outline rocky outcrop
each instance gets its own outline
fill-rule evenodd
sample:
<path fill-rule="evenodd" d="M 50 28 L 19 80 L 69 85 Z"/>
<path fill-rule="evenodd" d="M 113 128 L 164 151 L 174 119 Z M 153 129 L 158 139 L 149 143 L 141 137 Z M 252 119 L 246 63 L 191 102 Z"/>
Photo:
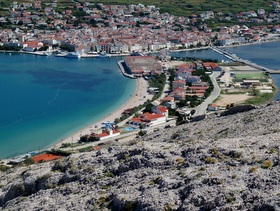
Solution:
<path fill-rule="evenodd" d="M 277 101 L 267 106 L 262 106 L 249 111 L 233 115 L 218 117 L 208 117 L 201 121 L 186 124 L 149 134 L 128 144 L 114 145 L 100 150 L 78 154 L 73 154 L 65 158 L 52 162 L 36 164 L 24 167 L 10 169 L 5 172 L 0 172 L 0 207 L 4 210 L 133 210 L 176 210 L 180 211 L 191 210 L 280 210 L 279 190 L 280 166 L 279 156 L 280 118 L 280 105 Z"/>

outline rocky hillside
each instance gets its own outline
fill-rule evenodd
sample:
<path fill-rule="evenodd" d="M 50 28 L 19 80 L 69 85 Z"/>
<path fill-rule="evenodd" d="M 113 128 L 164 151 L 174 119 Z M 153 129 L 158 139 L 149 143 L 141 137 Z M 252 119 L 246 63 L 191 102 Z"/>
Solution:
<path fill-rule="evenodd" d="M 11 169 L 6 172 L 0 172 L 0 209 L 7 210 L 145 210 L 149 211 L 170 210 L 176 210 L 180 211 L 191 210 L 253 210 L 257 211 L 280 210 L 280 178 L 279 145 L 280 133 L 280 103 L 274 102 L 246 112 L 228 116 L 216 117 L 209 117 L 202 121 L 187 124 L 146 135 L 142 138 L 123 145 L 116 145 L 104 148 L 99 151 L 72 155 L 58 161 L 36 164 L 30 166 Z"/>

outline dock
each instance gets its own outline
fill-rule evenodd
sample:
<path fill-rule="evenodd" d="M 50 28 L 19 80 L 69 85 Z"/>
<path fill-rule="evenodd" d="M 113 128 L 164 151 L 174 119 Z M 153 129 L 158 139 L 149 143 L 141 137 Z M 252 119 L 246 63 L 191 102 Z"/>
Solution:
<path fill-rule="evenodd" d="M 233 61 L 239 62 L 255 68 L 258 69 L 265 71 L 266 73 L 273 74 L 280 74 L 280 70 L 275 70 L 265 67 L 256 64 L 247 60 L 245 60 L 241 58 L 236 55 L 229 52 L 223 49 L 213 46 L 209 48 L 216 52 L 220 54 Z"/>
<path fill-rule="evenodd" d="M 133 75 L 126 73 L 122 63 L 124 63 L 124 60 L 120 60 L 119 62 L 118 60 L 118 65 L 123 75 L 130 78 L 135 79 L 137 78 Z"/>

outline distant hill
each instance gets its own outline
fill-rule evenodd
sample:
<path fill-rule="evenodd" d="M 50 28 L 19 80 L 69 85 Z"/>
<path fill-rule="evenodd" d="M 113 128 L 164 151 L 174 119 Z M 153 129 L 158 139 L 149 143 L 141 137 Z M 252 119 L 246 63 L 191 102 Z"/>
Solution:
<path fill-rule="evenodd" d="M 58 6 L 74 5 L 75 2 L 82 2 L 80 3 L 87 2 L 97 3 L 112 4 L 139 4 L 139 3 L 147 5 L 155 5 L 160 8 L 161 8 L 160 12 L 167 12 L 174 15 L 180 15 L 187 16 L 191 14 L 198 14 L 204 11 L 208 11 L 208 10 L 216 12 L 231 13 L 236 13 L 244 11 L 249 11 L 253 10 L 255 11 L 260 8 L 264 9 L 268 11 L 273 9 L 272 5 L 272 1 L 260 0 L 250 0 L 246 1 L 234 0 L 219 0 L 215 1 L 203 0 L 163 0 L 159 1 L 153 0 L 144 0 L 140 1 L 136 0 L 102 0 L 98 1 L 92 0 L 81 0 L 77 1 L 63 0 L 58 0 Z M 11 5 L 12 2 L 7 0 L 0 0 L 0 11 Z M 35 0 L 28 0 L 30 1 L 23 0 L 19 0 L 16 2 L 32 2 Z M 42 0 L 42 3 L 48 3 L 51 1 L 46 0 Z"/>
<path fill-rule="evenodd" d="M 198 14 L 204 11 L 210 10 L 215 12 L 232 13 L 237 13 L 243 11 L 249 11 L 253 10 L 255 11 L 260 8 L 267 10 L 273 9 L 271 5 L 273 1 L 259 0 L 250 0 L 246 1 L 234 0 L 219 0 L 215 1 L 203 0 L 163 0 L 159 1 L 155 0 L 144 0 L 140 1 L 136 0 L 100 0 L 99 3 L 110 4 L 139 4 L 139 3 L 147 5 L 155 5 L 160 8 L 161 8 L 160 12 L 167 12 L 174 15 L 180 15 L 187 16 L 191 14 Z M 78 2 L 97 2 L 92 0 L 86 1 L 88 0 L 82 0 Z"/>
<path fill-rule="evenodd" d="M 280 149 L 279 145 L 280 129 L 280 102 L 272 102 L 249 111 L 221 117 L 211 116 L 203 120 L 153 132 L 131 142 L 123 144 L 117 144 L 94 151 L 78 154 L 74 154 L 58 161 L 35 164 L 25 167 L 10 169 L 5 172 L 0 172 L 0 209 L 7 210 L 80 210 L 147 211 L 170 210 L 182 211 L 189 210 L 249 210 L 260 211 L 280 209 L 279 195 L 280 175 Z"/>

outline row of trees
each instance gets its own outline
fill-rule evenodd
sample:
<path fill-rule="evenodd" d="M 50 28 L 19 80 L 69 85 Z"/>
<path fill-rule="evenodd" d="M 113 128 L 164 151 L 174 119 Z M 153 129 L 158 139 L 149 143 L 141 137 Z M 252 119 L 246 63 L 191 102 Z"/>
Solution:
<path fill-rule="evenodd" d="M 162 73 L 162 74 L 152 76 L 149 80 L 149 86 L 151 87 L 155 87 L 159 88 L 159 92 L 154 95 L 152 99 L 152 101 L 153 101 L 159 98 L 161 95 L 163 91 L 165 83 L 166 83 L 166 78 L 165 74 Z M 139 111 L 143 109 L 144 109 L 145 112 L 147 112 L 151 111 L 151 107 L 154 105 L 152 105 L 150 100 L 147 100 L 141 105 L 135 107 L 131 109 L 129 113 L 125 114 L 123 114 L 120 118 L 116 118 L 115 121 L 116 124 L 128 118 L 132 115 L 136 114 Z"/>

